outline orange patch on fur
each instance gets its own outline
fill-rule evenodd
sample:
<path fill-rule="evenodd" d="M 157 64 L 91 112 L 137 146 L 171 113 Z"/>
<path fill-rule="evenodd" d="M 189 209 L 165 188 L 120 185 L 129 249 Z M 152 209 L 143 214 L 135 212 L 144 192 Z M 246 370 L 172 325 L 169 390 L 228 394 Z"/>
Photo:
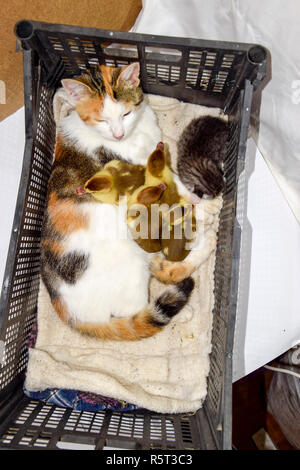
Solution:
<path fill-rule="evenodd" d="M 139 337 L 140 338 L 145 338 L 150 337 L 161 331 L 163 327 L 156 326 L 152 324 L 151 323 L 151 314 L 150 312 L 146 312 L 142 315 L 135 315 L 132 319 L 132 321 L 133 327 L 136 333 Z"/>
<path fill-rule="evenodd" d="M 129 341 L 133 341 L 138 339 L 136 335 L 132 331 L 129 323 L 129 319 L 111 319 L 110 324 L 95 324 L 86 322 L 84 323 L 75 323 L 74 327 L 83 334 L 100 339 L 105 340 Z"/>
<path fill-rule="evenodd" d="M 191 263 L 187 262 L 171 262 L 163 259 L 159 256 L 152 261 L 150 268 L 151 274 L 156 278 L 162 282 L 168 284 L 172 284 L 180 282 L 191 275 L 195 268 Z"/>
<path fill-rule="evenodd" d="M 49 197 L 48 210 L 51 221 L 56 231 L 64 235 L 68 235 L 75 231 L 88 228 L 88 220 L 87 216 L 83 214 L 77 204 L 70 200 L 66 199 L 58 199 L 55 192 L 52 192 Z"/>
<path fill-rule="evenodd" d="M 64 146 L 62 140 L 63 139 L 59 136 L 58 135 L 56 142 L 55 150 L 54 155 L 55 161 L 60 160 L 64 153 Z"/>
<path fill-rule="evenodd" d="M 58 299 L 54 299 L 52 302 L 53 307 L 61 320 L 65 323 L 67 324 L 70 318 L 69 312 L 68 311 L 65 305 L 62 300 Z"/>
<path fill-rule="evenodd" d="M 92 126 L 96 124 L 97 121 L 101 120 L 101 114 L 103 107 L 103 96 L 95 96 L 81 101 L 77 104 L 76 109 L 81 119 L 88 124 Z"/>
<path fill-rule="evenodd" d="M 114 331 L 117 335 L 117 339 L 119 340 L 128 341 L 134 341 L 138 339 L 139 339 L 132 328 L 130 319 L 118 319 L 113 318 L 111 321 Z"/>
<path fill-rule="evenodd" d="M 100 65 L 100 70 L 101 70 L 104 83 L 107 94 L 113 99 L 113 91 L 111 85 L 112 78 L 113 74 L 115 68 L 113 67 L 106 66 L 102 65 Z"/>
<path fill-rule="evenodd" d="M 54 254 L 58 254 L 61 255 L 64 253 L 64 249 L 61 243 L 57 241 L 48 240 L 44 239 L 41 243 L 44 248 L 47 248 L 51 250 Z"/>
<path fill-rule="evenodd" d="M 162 327 L 151 325 L 151 310 L 146 309 L 139 314 L 137 314 L 132 317 L 119 319 L 112 318 L 109 324 L 104 324 L 80 323 L 74 324 L 74 327 L 83 334 L 84 334 L 104 340 L 129 341 L 134 341 L 153 336 L 155 334 L 161 331 Z"/>

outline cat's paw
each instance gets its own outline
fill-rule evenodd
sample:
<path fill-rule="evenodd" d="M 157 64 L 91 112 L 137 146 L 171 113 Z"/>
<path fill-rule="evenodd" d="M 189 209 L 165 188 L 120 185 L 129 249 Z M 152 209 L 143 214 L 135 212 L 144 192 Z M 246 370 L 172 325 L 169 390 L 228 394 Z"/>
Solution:
<path fill-rule="evenodd" d="M 157 255 L 152 261 L 150 265 L 150 271 L 153 276 L 162 282 L 168 284 L 174 284 L 180 282 L 186 278 L 190 276 L 193 271 L 193 267 L 190 263 L 186 262 L 172 262 L 165 260 L 161 255 Z"/>

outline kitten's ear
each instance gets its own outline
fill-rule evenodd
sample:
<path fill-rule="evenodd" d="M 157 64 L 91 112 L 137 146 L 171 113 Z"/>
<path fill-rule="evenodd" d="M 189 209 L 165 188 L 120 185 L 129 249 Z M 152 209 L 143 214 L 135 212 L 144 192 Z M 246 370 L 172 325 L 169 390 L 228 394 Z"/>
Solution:
<path fill-rule="evenodd" d="M 161 185 L 154 186 L 150 186 L 140 191 L 140 192 L 137 196 L 137 202 L 146 206 L 149 206 L 154 203 L 158 201 L 167 187 L 164 183 L 159 184 Z"/>
<path fill-rule="evenodd" d="M 139 76 L 140 70 L 140 66 L 139 62 L 135 62 L 123 67 L 122 66 L 121 72 L 119 76 L 117 81 L 117 85 L 119 85 L 120 81 L 122 81 L 126 82 L 131 86 L 136 87 L 139 85 L 140 81 Z"/>
<path fill-rule="evenodd" d="M 166 161 L 164 149 L 160 147 L 157 147 L 155 151 L 148 157 L 147 166 L 147 171 L 149 171 L 152 176 L 159 177 L 161 176 L 166 164 Z"/>
<path fill-rule="evenodd" d="M 94 176 L 85 184 L 85 188 L 87 192 L 99 192 L 103 191 L 107 192 L 111 190 L 112 186 L 112 181 L 106 176 Z"/>
<path fill-rule="evenodd" d="M 63 86 L 68 92 L 74 100 L 76 103 L 85 98 L 87 98 L 91 96 L 92 95 L 92 91 L 89 87 L 89 86 L 82 83 L 77 80 L 73 79 L 62 79 L 61 82 Z"/>

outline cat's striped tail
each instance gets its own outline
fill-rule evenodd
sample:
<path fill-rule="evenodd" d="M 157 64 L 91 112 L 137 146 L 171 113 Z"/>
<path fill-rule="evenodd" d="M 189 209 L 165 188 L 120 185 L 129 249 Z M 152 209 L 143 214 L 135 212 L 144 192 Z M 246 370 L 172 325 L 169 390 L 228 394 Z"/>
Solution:
<path fill-rule="evenodd" d="M 166 291 L 155 301 L 140 312 L 130 317 L 122 318 L 112 318 L 109 323 L 98 324 L 94 323 L 73 321 L 68 323 L 77 330 L 84 334 L 103 340 L 130 341 L 135 341 L 150 337 L 161 331 L 170 321 L 186 304 L 193 289 L 194 285 L 193 279 L 189 277 L 171 287 Z M 66 320 L 66 318 L 61 319 Z"/>

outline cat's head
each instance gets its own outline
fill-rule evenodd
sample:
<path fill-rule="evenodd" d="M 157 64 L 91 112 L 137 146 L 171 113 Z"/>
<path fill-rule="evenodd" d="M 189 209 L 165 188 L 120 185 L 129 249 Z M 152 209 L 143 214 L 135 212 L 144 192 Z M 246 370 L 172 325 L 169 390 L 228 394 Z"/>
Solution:
<path fill-rule="evenodd" d="M 120 68 L 101 65 L 96 67 L 83 73 L 80 77 L 76 78 L 62 80 L 62 84 L 71 96 L 76 105 L 76 110 L 80 118 L 85 124 L 94 128 L 105 138 L 111 140 L 116 141 L 127 138 L 138 119 L 140 105 L 143 100 L 143 93 L 139 85 L 140 81 L 139 79 L 140 67 L 138 61 Z"/>

